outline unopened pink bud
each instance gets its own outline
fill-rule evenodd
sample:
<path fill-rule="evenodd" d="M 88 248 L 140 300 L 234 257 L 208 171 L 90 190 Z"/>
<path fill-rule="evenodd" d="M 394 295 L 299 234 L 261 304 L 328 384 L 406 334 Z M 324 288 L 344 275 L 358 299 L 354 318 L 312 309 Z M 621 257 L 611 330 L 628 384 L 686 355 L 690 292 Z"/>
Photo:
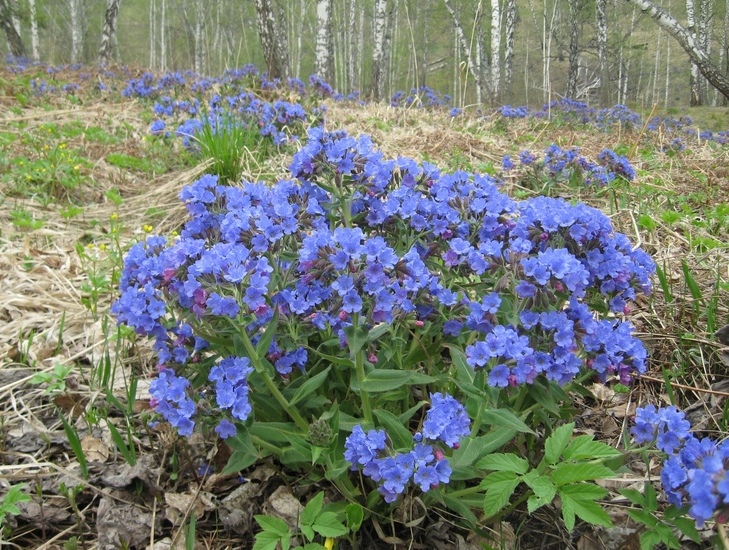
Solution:
<path fill-rule="evenodd" d="M 423 327 L 424 326 L 424 322 L 420 320 L 417 320 L 414 322 L 415 326 L 419 327 Z"/>
<path fill-rule="evenodd" d="M 377 356 L 373 353 L 368 356 L 368 360 L 369 362 L 374 364 L 378 362 L 378 360 Z"/>

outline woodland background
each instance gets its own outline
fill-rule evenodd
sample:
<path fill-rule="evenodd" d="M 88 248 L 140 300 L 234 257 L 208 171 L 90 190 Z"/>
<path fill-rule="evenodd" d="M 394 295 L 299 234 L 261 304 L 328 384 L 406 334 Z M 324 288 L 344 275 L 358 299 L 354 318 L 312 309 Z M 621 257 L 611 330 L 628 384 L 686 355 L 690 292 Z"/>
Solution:
<path fill-rule="evenodd" d="M 677 41 L 630 0 L 0 0 L 0 16 L 7 40 L 0 40 L 0 51 L 56 64 L 94 63 L 98 60 L 162 71 L 192 69 L 199 74 L 215 74 L 250 63 L 268 70 L 271 76 L 306 78 L 316 73 L 342 93 L 358 90 L 367 98 L 387 99 L 396 91 L 426 86 L 452 96 L 454 106 L 520 104 L 538 105 L 564 96 L 602 106 L 622 103 L 649 110 L 653 104 L 665 109 L 689 105 L 724 105 L 726 99 L 705 81 Z M 656 4 L 680 23 L 722 76 L 729 68 L 727 37 L 729 26 L 729 3 L 721 0 L 661 0 Z"/>

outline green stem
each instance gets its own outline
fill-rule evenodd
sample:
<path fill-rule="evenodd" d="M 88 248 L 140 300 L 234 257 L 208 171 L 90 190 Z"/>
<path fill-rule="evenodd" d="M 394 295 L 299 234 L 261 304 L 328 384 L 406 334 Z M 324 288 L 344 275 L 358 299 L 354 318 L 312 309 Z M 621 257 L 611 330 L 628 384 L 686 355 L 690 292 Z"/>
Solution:
<path fill-rule="evenodd" d="M 249 358 L 253 365 L 256 372 L 262 377 L 267 388 L 288 415 L 304 433 L 308 433 L 309 425 L 300 415 L 296 409 L 292 408 L 286 399 L 276 386 L 262 362 L 251 342 L 246 331 L 244 327 L 239 332 Z"/>
<path fill-rule="evenodd" d="M 281 447 L 272 444 L 267 442 L 263 439 L 259 437 L 254 435 L 250 435 L 252 441 L 257 447 L 265 449 L 269 451 L 276 456 L 280 456 L 282 449 Z"/>
<path fill-rule="evenodd" d="M 373 427 L 374 424 L 370 399 L 368 392 L 361 387 L 361 385 L 365 378 L 364 365 L 364 361 L 363 357 L 364 351 L 361 350 L 356 353 L 354 358 L 355 362 L 355 371 L 357 379 L 360 384 L 360 394 L 363 416 L 368 429 Z"/>

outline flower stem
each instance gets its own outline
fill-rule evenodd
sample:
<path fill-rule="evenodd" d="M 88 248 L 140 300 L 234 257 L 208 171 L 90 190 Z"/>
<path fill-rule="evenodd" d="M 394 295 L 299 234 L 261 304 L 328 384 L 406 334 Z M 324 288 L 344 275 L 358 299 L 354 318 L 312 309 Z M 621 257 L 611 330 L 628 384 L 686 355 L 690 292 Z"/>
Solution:
<path fill-rule="evenodd" d="M 361 387 L 361 385 L 365 379 L 364 364 L 364 351 L 361 350 L 355 354 L 355 371 L 360 387 L 360 395 L 363 414 L 367 429 L 373 428 L 374 424 L 370 399 L 368 392 Z"/>
<path fill-rule="evenodd" d="M 262 378 L 267 388 L 279 404 L 287 414 L 304 433 L 308 433 L 309 425 L 294 408 L 290 406 L 287 400 L 277 387 L 262 362 L 251 342 L 244 327 L 240 332 L 241 338 L 249 358 L 253 365 L 255 370 Z"/>

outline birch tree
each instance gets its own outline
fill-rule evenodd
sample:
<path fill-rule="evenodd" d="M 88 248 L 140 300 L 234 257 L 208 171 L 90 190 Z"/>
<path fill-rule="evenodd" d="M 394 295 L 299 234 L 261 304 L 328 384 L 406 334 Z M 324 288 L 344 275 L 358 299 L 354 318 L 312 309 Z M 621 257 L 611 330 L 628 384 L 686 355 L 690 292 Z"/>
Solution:
<path fill-rule="evenodd" d="M 32 57 L 34 61 L 40 61 L 39 47 L 39 43 L 38 22 L 37 15 L 36 0 L 28 0 L 31 35 L 31 43 Z"/>
<path fill-rule="evenodd" d="M 569 66 L 566 96 L 572 99 L 576 99 L 577 95 L 577 87 L 579 71 L 579 16 L 580 0 L 569 0 L 569 27 L 570 33 L 568 51 Z"/>
<path fill-rule="evenodd" d="M 491 38 L 490 36 L 491 58 L 490 62 L 491 68 L 491 72 L 490 95 L 492 103 L 498 102 L 500 95 L 500 86 L 501 76 L 500 71 L 501 65 L 500 61 L 501 45 L 501 11 L 500 0 L 491 0 Z"/>
<path fill-rule="evenodd" d="M 506 14 L 506 24 L 505 29 L 506 33 L 505 42 L 504 67 L 504 92 L 508 93 L 513 77 L 513 65 L 515 46 L 515 36 L 517 9 L 516 0 L 506 0 L 506 4 L 505 8 Z"/>
<path fill-rule="evenodd" d="M 99 63 L 104 64 L 108 63 L 114 50 L 116 29 L 118 14 L 121 0 L 107 0 L 107 4 L 102 32 L 101 44 L 99 52 Z"/>
<path fill-rule="evenodd" d="M 258 29 L 269 79 L 288 77 L 288 49 L 285 31 L 282 24 L 283 19 L 280 17 L 280 13 L 274 13 L 275 6 L 271 0 L 255 0 Z"/>
<path fill-rule="evenodd" d="M 675 39 L 688 55 L 691 61 L 696 64 L 700 72 L 725 98 L 729 98 L 729 79 L 698 44 L 691 33 L 663 9 L 648 0 L 625 0 L 629 3 L 637 7 L 647 14 L 662 28 Z"/>
<path fill-rule="evenodd" d="M 466 62 L 467 68 L 473 77 L 476 84 L 477 103 L 481 105 L 485 89 L 484 81 L 481 64 L 478 59 L 474 59 L 471 48 L 467 40 L 459 17 L 455 11 L 450 0 L 444 0 L 444 3 L 453 21 L 456 34 L 456 42 L 460 43 L 462 55 L 466 58 Z M 478 23 L 479 19 L 477 12 L 476 22 L 474 24 L 475 27 L 481 27 Z M 477 44 L 476 52 L 478 53 L 480 49 Z"/>
<path fill-rule="evenodd" d="M 372 99 L 376 101 L 380 100 L 384 94 L 384 80 L 383 70 L 385 63 L 385 46 L 386 26 L 387 0 L 376 0 L 373 25 L 373 45 L 371 83 L 370 81 Z"/>
<path fill-rule="evenodd" d="M 317 32 L 315 73 L 328 83 L 333 84 L 333 62 L 332 39 L 332 0 L 317 0 Z"/>
<path fill-rule="evenodd" d="M 85 21 L 84 22 L 85 15 L 84 11 L 83 0 L 67 0 L 69 10 L 71 31 L 71 63 L 75 64 L 82 61 L 83 51 L 83 45 Z"/>
<path fill-rule="evenodd" d="M 600 90 L 601 104 L 606 107 L 610 101 L 610 81 L 608 67 L 608 60 L 607 41 L 608 37 L 607 22 L 607 0 L 596 0 L 596 7 L 597 46 L 598 54 L 598 60 L 600 80 Z"/>
<path fill-rule="evenodd" d="M 6 35 L 10 52 L 15 57 L 25 57 L 25 49 L 20 34 L 14 25 L 13 18 L 17 16 L 13 4 L 8 0 L 0 0 L 0 22 Z"/>
<path fill-rule="evenodd" d="M 193 7 L 195 19 L 194 26 L 194 71 L 198 74 L 204 74 L 207 70 L 207 55 L 205 37 L 204 33 L 206 22 L 206 12 L 203 0 L 194 0 Z"/>

